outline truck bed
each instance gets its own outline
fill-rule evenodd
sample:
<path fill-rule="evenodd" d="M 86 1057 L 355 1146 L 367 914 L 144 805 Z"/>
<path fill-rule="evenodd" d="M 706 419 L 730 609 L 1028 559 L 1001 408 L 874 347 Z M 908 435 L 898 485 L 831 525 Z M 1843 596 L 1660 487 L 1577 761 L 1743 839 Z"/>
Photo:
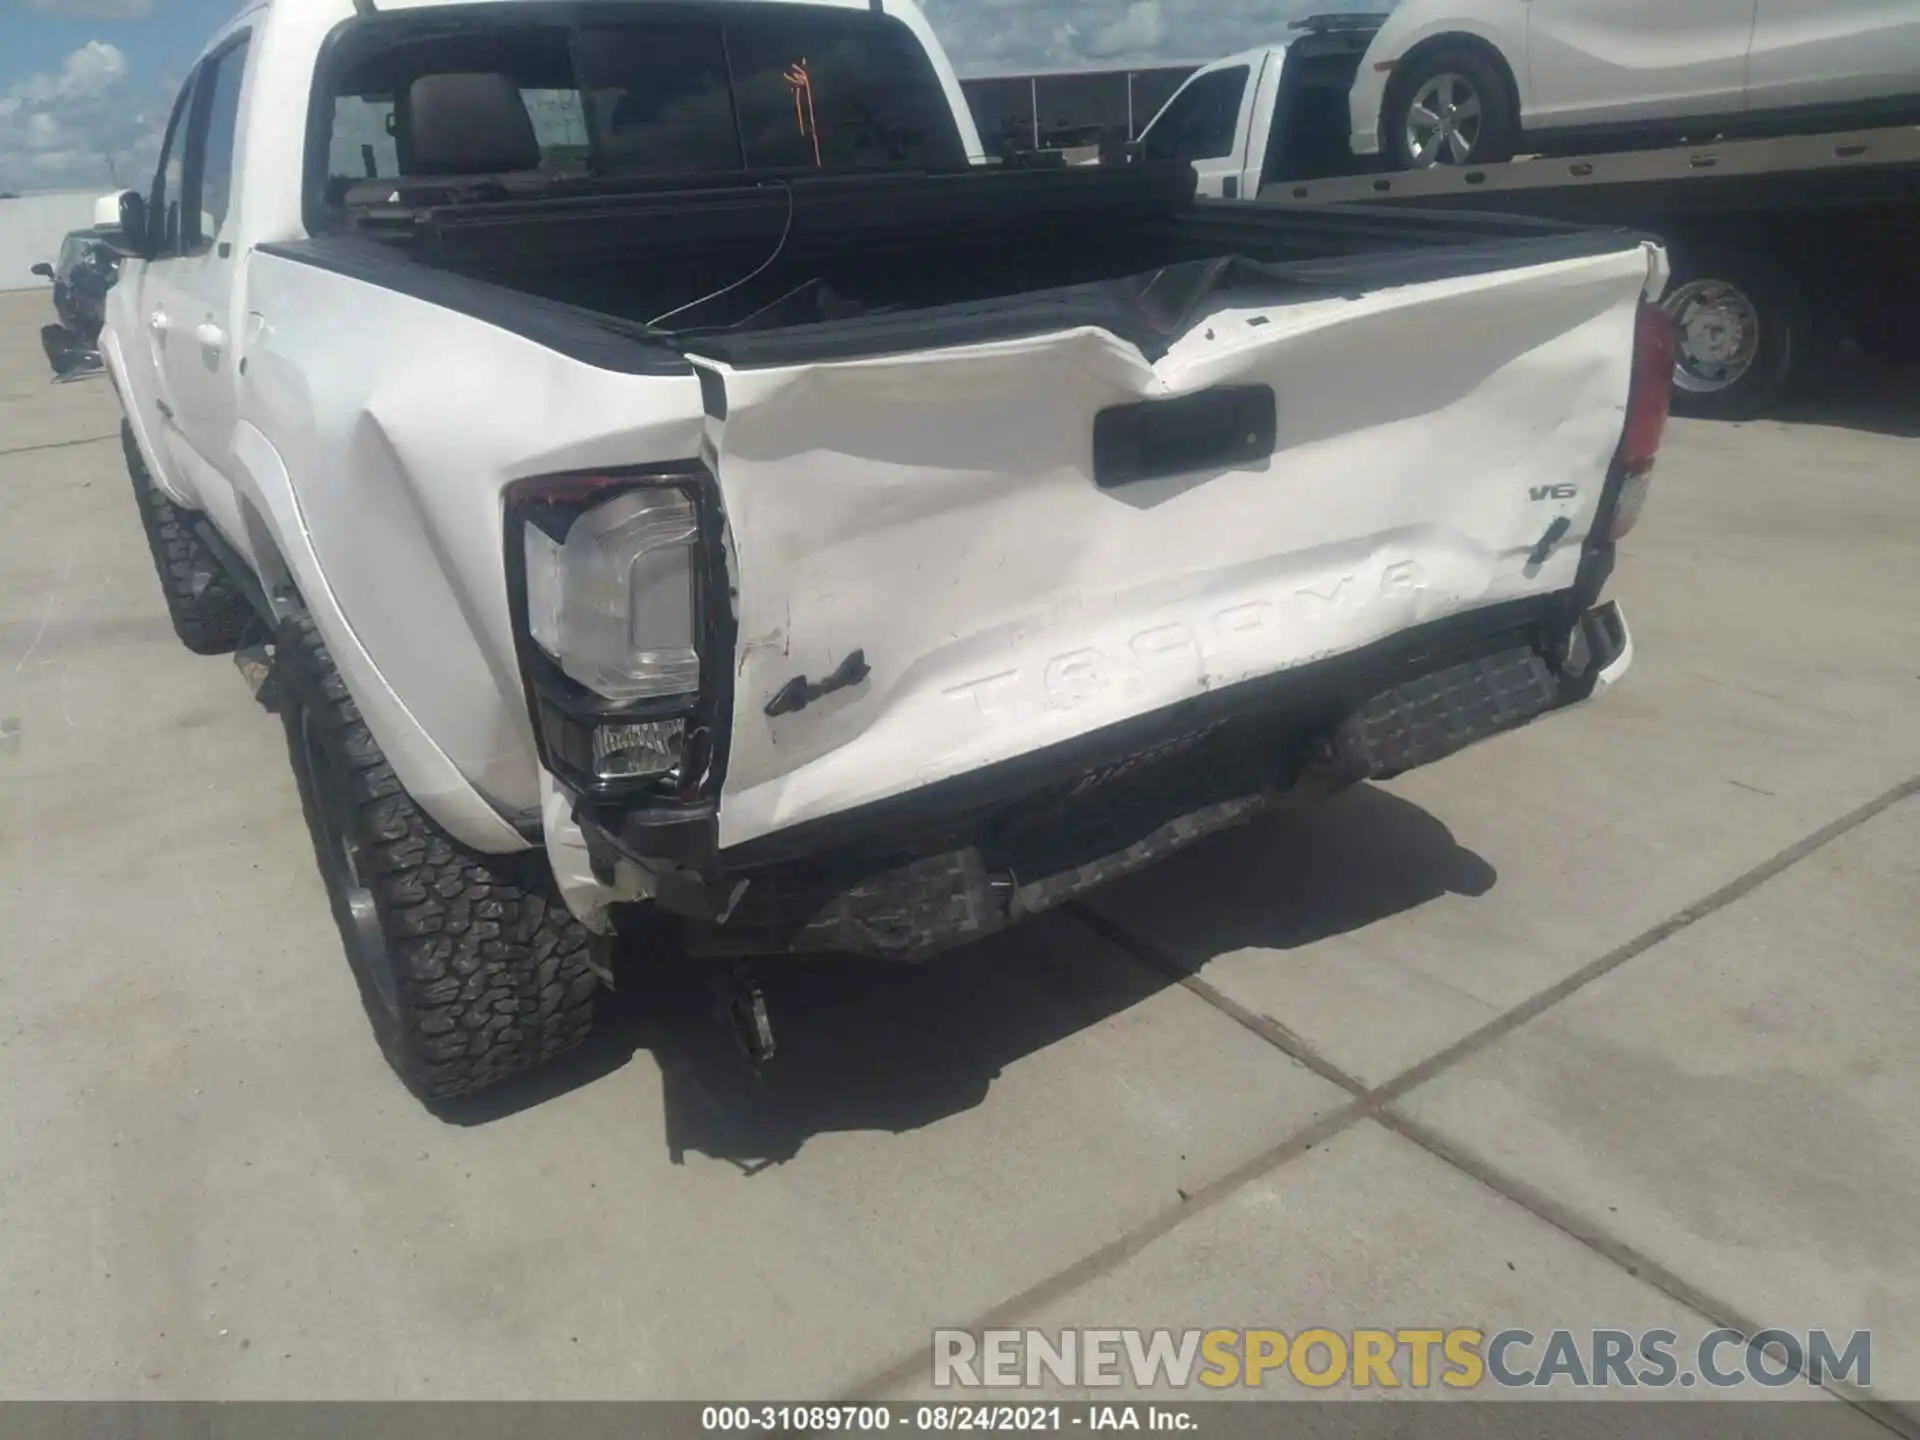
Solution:
<path fill-rule="evenodd" d="M 350 226 L 306 241 L 263 248 L 487 318 L 566 348 L 569 336 L 602 354 L 609 334 L 625 334 L 664 364 L 689 346 L 736 364 L 832 358 L 1015 336 L 1076 325 L 1105 327 L 1155 360 L 1205 306 L 1235 292 L 1306 299 L 1635 249 L 1638 235 L 1498 215 L 1396 215 L 1294 212 L 1195 201 L 1192 168 L 1174 163 L 1113 169 L 984 169 L 961 175 L 884 174 L 773 180 L 750 185 L 617 187 L 575 181 L 534 196 L 448 200 L 429 191 L 355 209 Z"/>

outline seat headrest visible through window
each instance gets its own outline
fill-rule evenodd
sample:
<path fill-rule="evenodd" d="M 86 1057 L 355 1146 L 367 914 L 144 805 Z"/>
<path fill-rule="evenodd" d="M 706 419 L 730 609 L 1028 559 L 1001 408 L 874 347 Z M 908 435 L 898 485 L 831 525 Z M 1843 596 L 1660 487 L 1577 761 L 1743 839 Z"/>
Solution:
<path fill-rule="evenodd" d="M 533 124 L 517 85 L 508 75 L 497 73 L 447 73 L 420 76 L 408 86 L 395 110 L 395 140 L 400 170 L 407 175 L 479 175 L 538 169 L 542 157 Z"/>

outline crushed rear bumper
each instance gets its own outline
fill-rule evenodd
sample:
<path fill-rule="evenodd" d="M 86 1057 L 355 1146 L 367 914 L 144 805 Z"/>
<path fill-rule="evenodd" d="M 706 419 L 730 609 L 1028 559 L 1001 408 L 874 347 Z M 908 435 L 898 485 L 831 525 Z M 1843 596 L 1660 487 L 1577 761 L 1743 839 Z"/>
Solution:
<path fill-rule="evenodd" d="M 713 849 L 713 816 L 686 817 L 670 827 L 582 809 L 579 819 L 596 870 L 609 880 L 622 858 L 658 877 L 655 903 L 685 918 L 688 947 L 698 954 L 741 956 L 826 951 L 912 962 L 995 933 L 1265 813 L 1312 803 L 1362 781 L 1392 778 L 1591 698 L 1620 679 L 1632 663 L 1632 637 L 1616 603 L 1577 613 L 1561 603 L 1495 607 L 1405 634 L 1366 650 L 1207 696 L 1049 754 L 1036 755 L 726 852 Z"/>

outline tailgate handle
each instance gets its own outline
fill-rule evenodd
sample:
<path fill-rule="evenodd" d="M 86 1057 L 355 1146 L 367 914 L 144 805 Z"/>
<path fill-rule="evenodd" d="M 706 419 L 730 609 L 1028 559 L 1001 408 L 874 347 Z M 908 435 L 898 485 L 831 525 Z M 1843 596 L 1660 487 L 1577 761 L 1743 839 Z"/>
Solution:
<path fill-rule="evenodd" d="M 1277 443 L 1277 403 L 1270 385 L 1220 387 L 1186 396 L 1111 407 L 1096 414 L 1093 433 L 1093 460 L 1095 484 L 1107 489 L 1144 480 L 1205 470 L 1247 467 L 1271 456 Z"/>

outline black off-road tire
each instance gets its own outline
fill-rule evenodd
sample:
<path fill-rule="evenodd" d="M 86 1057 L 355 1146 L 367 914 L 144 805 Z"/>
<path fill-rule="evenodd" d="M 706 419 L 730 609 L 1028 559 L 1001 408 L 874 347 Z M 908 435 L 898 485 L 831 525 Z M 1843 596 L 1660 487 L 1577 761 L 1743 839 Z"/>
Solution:
<path fill-rule="evenodd" d="M 589 934 L 561 901 L 543 853 L 492 856 L 467 849 L 435 825 L 404 790 L 367 728 L 309 615 L 302 610 L 285 620 L 276 633 L 275 664 L 289 747 L 322 871 L 368 1015 L 386 1059 L 411 1091 L 428 1102 L 469 1095 L 549 1064 L 584 1044 L 594 1023 L 598 984 Z"/>
<path fill-rule="evenodd" d="M 238 648 L 255 612 L 209 547 L 193 532 L 194 514 L 175 505 L 153 484 L 129 425 L 123 418 L 121 434 L 128 469 L 143 526 L 173 627 L 185 647 L 197 655 L 227 655 Z"/>

